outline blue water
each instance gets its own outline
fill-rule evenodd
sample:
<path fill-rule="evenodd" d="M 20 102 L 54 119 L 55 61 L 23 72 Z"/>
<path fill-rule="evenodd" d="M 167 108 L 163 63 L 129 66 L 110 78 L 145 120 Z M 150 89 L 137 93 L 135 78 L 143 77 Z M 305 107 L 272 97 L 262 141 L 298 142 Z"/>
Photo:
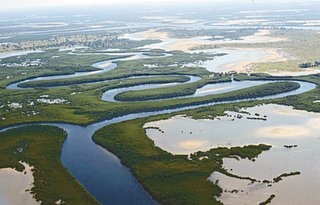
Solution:
<path fill-rule="evenodd" d="M 69 171 L 100 203 L 105 204 L 158 204 L 146 193 L 127 167 L 123 166 L 118 158 L 111 153 L 97 145 L 92 141 L 91 137 L 95 131 L 107 125 L 118 122 L 141 117 L 166 113 L 221 103 L 227 102 L 218 102 L 194 106 L 183 107 L 176 109 L 152 112 L 133 114 L 128 115 L 100 122 L 87 126 L 72 125 L 63 123 L 42 123 L 61 127 L 68 132 L 68 136 L 63 145 L 61 156 L 61 160 L 64 165 Z M 234 89 L 238 89 L 262 83 L 266 83 L 266 81 L 260 82 L 251 81 L 253 82 L 234 82 L 222 84 L 208 85 L 198 90 L 202 91 L 219 88 L 233 87 Z M 315 88 L 315 84 L 303 82 L 298 82 L 301 84 L 301 88 L 295 91 L 273 96 L 264 97 L 258 99 L 267 99 L 285 96 L 305 92 Z M 223 91 L 206 92 L 205 94 L 197 92 L 194 96 L 213 94 L 213 93 L 231 91 L 228 88 Z M 146 89 L 149 85 L 139 86 L 139 89 Z M 198 80 L 197 76 L 192 80 Z"/>

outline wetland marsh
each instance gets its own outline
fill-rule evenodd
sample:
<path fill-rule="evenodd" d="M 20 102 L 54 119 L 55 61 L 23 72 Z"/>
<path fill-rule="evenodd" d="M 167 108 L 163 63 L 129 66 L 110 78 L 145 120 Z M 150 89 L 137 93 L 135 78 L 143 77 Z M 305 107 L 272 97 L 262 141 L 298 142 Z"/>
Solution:
<path fill-rule="evenodd" d="M 257 20 L 249 6 L 239 12 L 234 8 L 225 8 L 228 17 L 205 8 L 194 13 L 166 16 L 173 11 L 138 9 L 141 13 L 123 9 L 128 13 L 115 21 L 116 16 L 69 16 L 68 21 L 58 18 L 56 23 L 29 23 L 39 17 L 22 18 L 26 26 L 0 27 L 0 51 L 17 53 L 1 54 L 0 114 L 1 142 L 0 180 L 5 180 L 2 174 L 10 169 L 11 176 L 24 170 L 30 186 L 32 175 L 34 180 L 31 187 L 25 188 L 17 183 L 8 180 L 3 183 L 32 191 L 14 197 L 1 189 L 0 203 L 8 203 L 11 199 L 25 200 L 25 196 L 34 203 L 82 204 L 255 204 L 269 201 L 273 204 L 311 204 L 318 201 L 319 167 L 319 114 L 320 79 L 317 68 L 301 69 L 298 64 L 316 61 L 320 40 L 316 21 L 297 21 L 296 9 L 275 11 L 283 16 L 277 17 L 279 25 L 297 27 L 314 23 L 313 31 L 273 27 L 263 28 L 275 24 L 267 19 Z M 301 9 L 301 13 L 317 19 L 317 12 L 311 13 Z M 201 7 L 184 7 L 187 12 Z M 314 11 L 311 6 L 299 5 Z M 254 73 L 260 71 L 274 75 Z M 157 13 L 165 16 L 153 16 Z M 236 18 L 253 18 L 240 20 Z M 63 28 L 70 26 L 70 30 Z"/>

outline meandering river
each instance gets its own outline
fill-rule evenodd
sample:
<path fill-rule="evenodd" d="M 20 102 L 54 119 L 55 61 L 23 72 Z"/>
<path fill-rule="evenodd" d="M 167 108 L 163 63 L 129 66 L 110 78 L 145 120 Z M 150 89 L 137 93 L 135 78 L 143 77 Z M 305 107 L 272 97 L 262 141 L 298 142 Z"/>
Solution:
<path fill-rule="evenodd" d="M 63 123 L 39 123 L 57 126 L 62 128 L 68 132 L 68 136 L 63 145 L 61 156 L 61 161 L 68 169 L 73 176 L 102 204 L 158 204 L 145 192 L 140 184 L 136 180 L 128 168 L 122 165 L 119 159 L 111 153 L 97 145 L 92 141 L 91 137 L 95 131 L 107 125 L 118 122 L 136 118 L 165 113 L 215 104 L 216 103 L 210 103 L 196 106 L 184 107 L 175 109 L 151 112 L 146 112 L 135 114 L 131 114 L 100 122 L 85 126 L 74 125 Z M 198 90 L 195 94 L 187 97 L 192 97 L 218 93 L 230 91 L 261 84 L 269 82 L 267 81 L 253 81 L 249 82 L 236 82 L 224 83 L 212 85 L 208 85 Z M 303 82 L 299 82 L 301 86 L 298 90 L 273 96 L 264 97 L 258 99 L 264 99 L 282 97 L 302 93 L 311 90 L 315 88 L 315 84 Z M 125 60 L 130 60 L 130 58 L 124 59 L 118 59 L 99 63 L 94 65 L 109 64 L 100 72 L 106 72 L 116 67 L 116 61 Z M 73 75 L 59 76 L 54 76 L 32 79 L 33 80 L 40 80 L 65 78 L 94 74 L 89 72 L 87 73 L 77 73 Z M 113 95 L 124 91 L 120 89 L 108 91 L 108 98 L 103 98 L 104 100 L 113 101 Z M 17 85 L 21 82 L 8 86 L 8 89 L 18 89 Z M 147 58 L 144 55 L 135 53 L 136 58 Z M 198 77 L 190 76 L 192 82 L 201 79 Z M 148 89 L 151 85 L 139 86 L 139 89 Z M 157 87 L 162 86 L 168 85 L 157 85 Z M 128 89 L 135 89 L 133 88 L 125 88 Z M 14 128 L 12 127 L 3 130 Z"/>

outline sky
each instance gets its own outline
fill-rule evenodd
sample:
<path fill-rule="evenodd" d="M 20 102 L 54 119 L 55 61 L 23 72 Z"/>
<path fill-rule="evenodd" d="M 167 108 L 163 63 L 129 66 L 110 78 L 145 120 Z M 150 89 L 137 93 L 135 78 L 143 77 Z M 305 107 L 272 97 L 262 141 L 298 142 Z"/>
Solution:
<path fill-rule="evenodd" d="M 71 5 L 80 5 L 99 4 L 139 4 L 137 3 L 150 4 L 170 3 L 181 2 L 187 2 L 192 3 L 193 1 L 195 2 L 199 2 L 199 0 L 147 0 L 0 0 L 1 1 L 5 1 L 1 3 L 2 10 L 4 8 L 17 8 L 38 7 L 48 7 L 52 6 Z M 203 1 L 211 1 L 209 0 L 200 0 Z M 217 0 L 210 0 L 213 1 L 219 1 Z"/>
<path fill-rule="evenodd" d="M 0 0 L 1 2 L 1 9 L 25 8 L 36 7 L 47 7 L 56 6 L 75 5 L 108 4 L 161 4 L 182 3 L 192 3 L 207 2 L 224 1 L 222 2 L 231 1 L 237 1 L 235 0 Z M 239 0 L 237 2 L 242 2 L 246 3 L 254 1 L 257 2 L 265 2 L 269 0 Z M 306 1 L 306 0 L 290 0 L 291 1 L 307 2 Z M 284 2 L 283 0 L 280 2 Z M 289 0 L 285 0 L 285 1 L 289 1 Z"/>

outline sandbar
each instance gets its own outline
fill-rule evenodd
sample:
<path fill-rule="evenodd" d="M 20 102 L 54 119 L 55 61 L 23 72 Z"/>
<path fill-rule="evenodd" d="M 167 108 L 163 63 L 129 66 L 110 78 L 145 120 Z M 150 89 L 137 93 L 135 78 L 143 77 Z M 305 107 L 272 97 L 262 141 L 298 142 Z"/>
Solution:
<path fill-rule="evenodd" d="M 25 170 L 23 172 L 19 172 L 13 169 L 9 168 L 0 169 L 0 197 L 5 199 L 6 203 L 10 204 L 11 205 L 36 205 L 40 204 L 33 197 L 29 190 L 32 188 L 32 185 L 34 181 L 33 177 L 32 168 L 34 168 L 25 163 L 21 163 L 25 166 Z"/>
<path fill-rule="evenodd" d="M 209 143 L 209 141 L 207 140 L 201 140 L 189 139 L 191 140 L 187 140 L 178 142 L 178 146 L 179 146 L 185 149 L 193 149 L 198 148 L 205 144 Z"/>
<path fill-rule="evenodd" d="M 167 39 L 168 37 L 168 33 L 166 32 L 158 32 L 154 29 L 144 32 L 140 33 L 139 36 L 139 37 L 147 39 Z"/>
<path fill-rule="evenodd" d="M 227 86 L 229 87 L 225 87 L 212 89 L 200 91 L 197 93 L 204 93 L 218 91 L 228 89 L 234 87 L 232 86 Z"/>
<path fill-rule="evenodd" d="M 104 68 L 110 65 L 112 63 L 107 63 L 99 65 L 99 67 Z"/>
<path fill-rule="evenodd" d="M 266 43 L 271 42 L 288 41 L 288 39 L 282 38 L 278 38 L 267 36 L 265 36 L 270 34 L 270 30 L 259 30 L 256 34 L 249 36 L 242 37 L 242 40 L 222 41 L 205 41 L 201 42 L 197 41 L 192 41 L 192 38 L 188 41 L 178 42 L 173 44 L 170 48 L 176 50 L 188 50 L 194 47 L 202 45 L 214 45 L 225 44 L 244 43 Z"/>
<path fill-rule="evenodd" d="M 239 72 L 246 72 L 251 71 L 258 65 L 262 63 L 266 63 L 283 62 L 288 60 L 288 59 L 279 53 L 277 49 L 268 48 L 264 49 L 243 48 L 242 48 L 229 48 L 225 51 L 232 50 L 236 50 L 259 51 L 263 51 L 266 55 L 266 57 L 261 58 L 257 60 L 245 60 L 238 61 L 223 65 L 222 67 L 225 68 L 229 68 L 234 71 Z M 248 53 L 248 55 L 255 55 L 252 53 Z M 248 56 L 249 59 L 252 56 Z"/>
<path fill-rule="evenodd" d="M 293 125 L 287 126 L 288 125 L 284 125 L 282 126 L 264 127 L 259 129 L 257 132 L 260 137 L 273 138 L 280 138 L 287 139 L 285 138 L 291 139 L 295 138 L 299 139 L 304 138 L 311 134 L 312 130 L 305 126 L 297 126 Z"/>

